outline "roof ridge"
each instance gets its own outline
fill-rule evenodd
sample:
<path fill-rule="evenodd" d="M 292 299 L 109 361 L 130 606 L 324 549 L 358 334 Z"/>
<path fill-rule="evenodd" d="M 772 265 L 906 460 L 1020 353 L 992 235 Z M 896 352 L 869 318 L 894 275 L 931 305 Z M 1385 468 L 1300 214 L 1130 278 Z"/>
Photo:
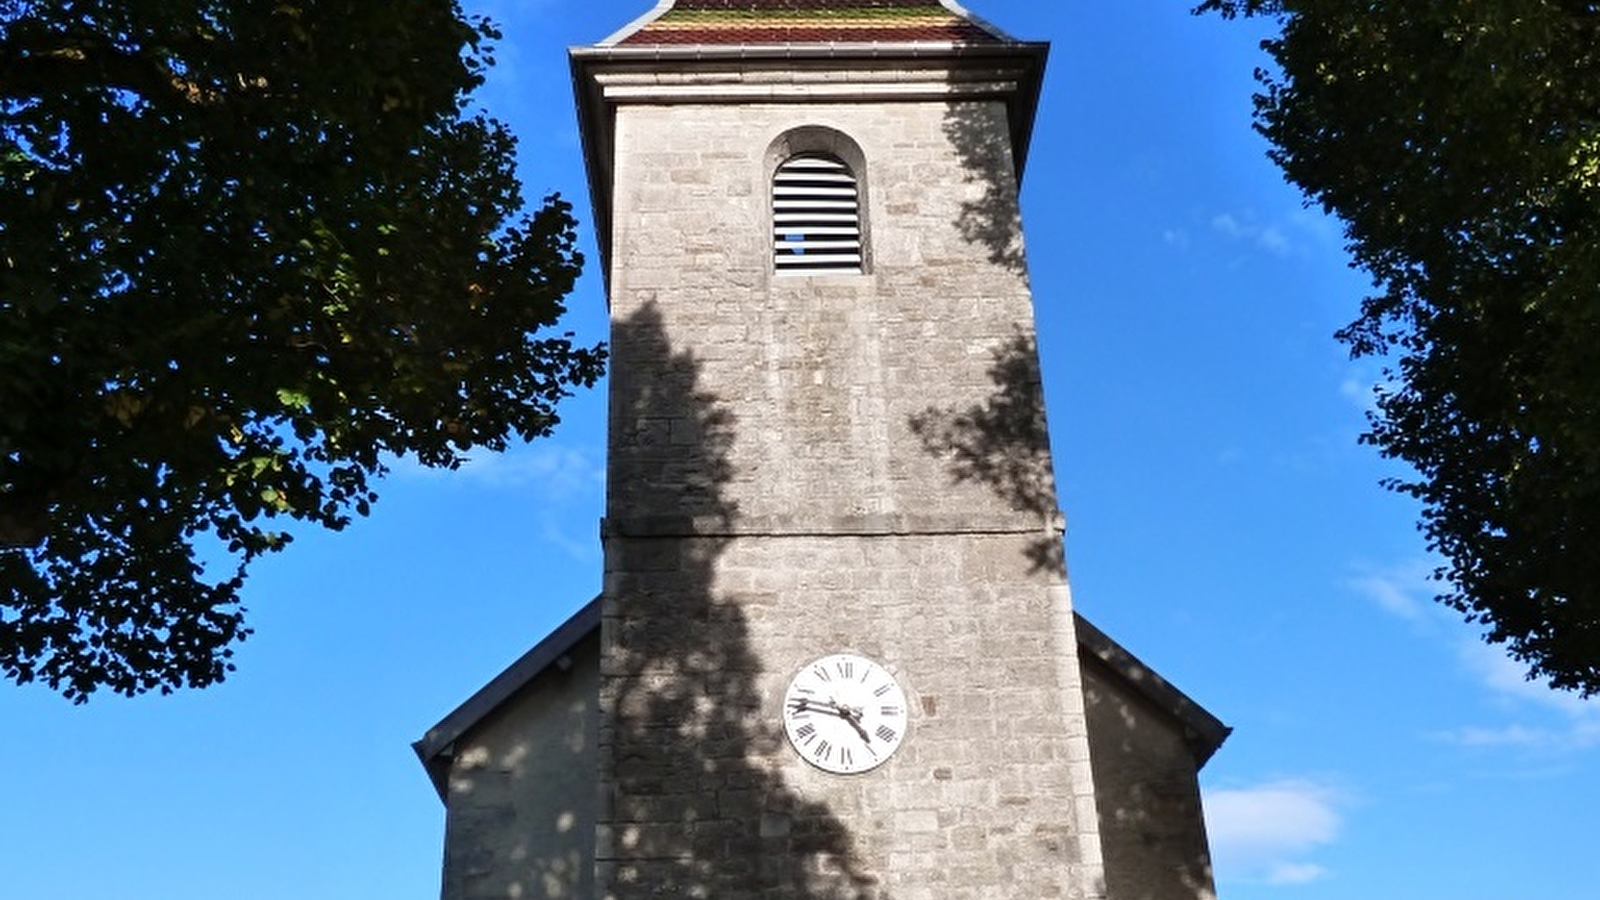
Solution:
<path fill-rule="evenodd" d="M 1011 36 L 966 10 L 955 0 L 659 0 L 653 8 L 597 45 L 603 47 L 622 45 L 711 45 L 884 43 L 992 44 L 1016 42 Z"/>

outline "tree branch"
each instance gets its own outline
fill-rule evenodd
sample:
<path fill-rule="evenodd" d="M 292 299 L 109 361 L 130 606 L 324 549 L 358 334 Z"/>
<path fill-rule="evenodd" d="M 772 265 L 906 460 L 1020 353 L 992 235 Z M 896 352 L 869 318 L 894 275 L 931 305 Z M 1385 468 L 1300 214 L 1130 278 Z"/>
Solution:
<path fill-rule="evenodd" d="M 7 99 L 38 99 L 109 87 L 131 91 L 151 102 L 176 101 L 192 105 L 217 103 L 221 98 L 220 93 L 177 75 L 158 55 L 120 50 L 99 39 L 53 37 L 53 41 L 32 46 L 24 39 L 7 39 L 0 44 L 0 95 Z"/>

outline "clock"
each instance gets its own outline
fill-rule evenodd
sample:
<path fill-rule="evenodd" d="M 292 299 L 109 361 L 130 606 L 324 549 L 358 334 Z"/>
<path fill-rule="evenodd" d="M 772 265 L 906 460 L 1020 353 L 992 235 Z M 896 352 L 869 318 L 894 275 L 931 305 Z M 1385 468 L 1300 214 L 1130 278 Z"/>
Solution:
<path fill-rule="evenodd" d="M 789 742 L 803 759 L 820 769 L 837 774 L 859 774 L 881 765 L 897 750 L 905 738 L 908 724 L 908 706 L 904 691 L 893 675 L 878 662 L 853 654 L 834 654 L 817 659 L 801 668 L 792 678 L 784 697 L 782 719 Z"/>

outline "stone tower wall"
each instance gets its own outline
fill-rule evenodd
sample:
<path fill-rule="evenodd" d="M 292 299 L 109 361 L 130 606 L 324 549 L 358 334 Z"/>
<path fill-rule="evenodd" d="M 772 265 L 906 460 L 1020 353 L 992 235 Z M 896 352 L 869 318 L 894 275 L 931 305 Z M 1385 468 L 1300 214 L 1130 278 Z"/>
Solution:
<path fill-rule="evenodd" d="M 650 391 L 669 401 L 687 376 L 731 418 L 738 439 L 723 449 L 728 472 L 718 481 L 716 503 L 735 505 L 742 520 L 835 531 L 841 519 L 915 518 L 920 529 L 954 522 L 1036 527 L 1042 510 L 1023 507 L 982 478 L 957 479 L 948 459 L 928 451 L 914 426 L 931 412 L 965 411 L 992 403 L 997 391 L 995 367 L 1024 345 L 1027 400 L 1042 423 L 1032 345 L 1032 301 L 1020 261 L 1021 241 L 1004 110 L 1000 103 L 906 103 L 623 107 L 617 118 L 612 313 L 614 328 L 612 475 L 627 491 L 612 494 L 612 518 L 696 513 L 694 480 L 706 474 L 690 451 L 703 442 L 695 421 L 671 414 L 639 418 L 627 405 Z M 769 151 L 787 133 L 821 127 L 838 131 L 863 148 L 869 275 L 801 277 L 772 274 L 769 192 L 776 159 Z M 1007 435 L 990 434 L 990 457 L 1018 455 L 1031 505 L 1055 509 L 1045 447 L 1004 445 Z"/>
<path fill-rule="evenodd" d="M 601 696 L 601 799 L 597 870 L 603 896 L 623 900 L 650 897 L 936 900 L 1102 897 L 1101 855 L 1071 610 L 1061 560 L 1004 108 L 998 101 L 878 100 L 867 102 L 622 104 L 616 115 L 611 287 L 613 368 Z M 810 659 L 841 650 L 863 653 L 892 667 L 915 710 L 907 743 L 887 764 L 862 776 L 827 775 L 789 750 L 777 718 L 785 681 Z M 794 277 L 772 275 L 768 192 L 785 134 L 844 134 L 860 152 L 871 260 L 863 275 Z"/>

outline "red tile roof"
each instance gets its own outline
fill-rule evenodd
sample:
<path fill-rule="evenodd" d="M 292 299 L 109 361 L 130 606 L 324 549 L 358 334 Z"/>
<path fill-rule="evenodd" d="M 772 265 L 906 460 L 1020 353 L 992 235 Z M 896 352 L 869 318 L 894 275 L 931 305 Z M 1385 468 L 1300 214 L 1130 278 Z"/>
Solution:
<path fill-rule="evenodd" d="M 998 43 L 1005 38 L 936 0 L 680 0 L 619 42 L 624 45 L 717 45 L 854 43 Z"/>

